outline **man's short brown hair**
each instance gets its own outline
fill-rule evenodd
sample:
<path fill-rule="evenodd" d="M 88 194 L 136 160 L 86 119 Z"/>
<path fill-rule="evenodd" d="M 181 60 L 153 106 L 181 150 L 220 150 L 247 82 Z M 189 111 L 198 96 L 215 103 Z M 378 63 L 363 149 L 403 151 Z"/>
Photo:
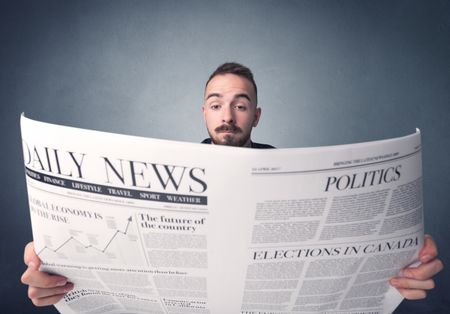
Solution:
<path fill-rule="evenodd" d="M 210 76 L 208 80 L 205 85 L 205 89 L 211 79 L 218 75 L 231 74 L 232 74 L 245 78 L 252 83 L 253 86 L 255 91 L 256 103 L 257 101 L 257 88 L 256 84 L 254 80 L 253 74 L 249 68 L 242 65 L 238 63 L 232 62 L 228 62 L 219 66 Z"/>

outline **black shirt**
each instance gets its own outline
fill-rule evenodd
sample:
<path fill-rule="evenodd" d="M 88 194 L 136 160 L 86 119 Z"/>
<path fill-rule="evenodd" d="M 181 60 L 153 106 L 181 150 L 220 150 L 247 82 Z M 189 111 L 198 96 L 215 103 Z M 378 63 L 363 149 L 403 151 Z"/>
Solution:
<path fill-rule="evenodd" d="M 272 146 L 267 144 L 263 144 L 259 143 L 251 142 L 251 148 L 262 149 L 273 149 L 276 148 Z M 205 138 L 201 143 L 207 144 L 211 144 L 212 143 L 211 138 Z"/>

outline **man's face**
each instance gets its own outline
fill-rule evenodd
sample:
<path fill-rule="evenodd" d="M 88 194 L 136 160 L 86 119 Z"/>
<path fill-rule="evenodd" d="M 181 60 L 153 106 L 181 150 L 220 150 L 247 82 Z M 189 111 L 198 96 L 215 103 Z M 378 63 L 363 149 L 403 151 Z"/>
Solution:
<path fill-rule="evenodd" d="M 208 132 L 214 144 L 234 146 L 250 146 L 250 137 L 252 129 L 258 124 L 259 118 L 261 113 L 261 109 L 256 107 L 256 97 L 254 88 L 251 82 L 245 78 L 232 74 L 224 74 L 213 77 L 206 87 L 204 98 L 205 98 L 204 104 L 202 108 Z"/>

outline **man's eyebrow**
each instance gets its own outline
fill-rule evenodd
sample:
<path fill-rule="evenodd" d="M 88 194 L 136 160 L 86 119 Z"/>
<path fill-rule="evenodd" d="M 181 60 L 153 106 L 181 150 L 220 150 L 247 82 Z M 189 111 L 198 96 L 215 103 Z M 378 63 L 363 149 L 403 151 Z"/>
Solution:
<path fill-rule="evenodd" d="M 212 97 L 217 97 L 221 98 L 222 96 L 221 94 L 217 93 L 212 93 L 208 95 L 205 100 L 207 100 Z"/>
<path fill-rule="evenodd" d="M 235 100 L 237 98 L 245 98 L 249 101 L 251 102 L 251 100 L 248 94 L 242 93 L 240 94 L 238 94 L 234 96 Z"/>
<path fill-rule="evenodd" d="M 244 98 L 251 102 L 250 96 L 248 94 L 244 93 L 239 93 L 241 94 L 236 94 L 234 97 L 234 99 L 240 98 Z M 212 94 L 208 94 L 205 100 L 209 100 L 207 99 L 214 97 L 222 98 L 223 96 L 222 94 L 218 93 L 210 93 Z"/>

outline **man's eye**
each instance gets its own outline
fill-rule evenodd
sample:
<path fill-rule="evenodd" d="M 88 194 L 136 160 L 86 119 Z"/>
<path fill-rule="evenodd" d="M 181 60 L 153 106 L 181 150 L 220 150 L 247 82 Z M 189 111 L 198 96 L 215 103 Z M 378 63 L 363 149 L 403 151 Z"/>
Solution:
<path fill-rule="evenodd" d="M 211 104 L 210 107 L 212 110 L 216 110 L 220 109 L 220 104 Z"/>
<path fill-rule="evenodd" d="M 239 104 L 235 105 L 235 108 L 239 111 L 245 111 L 247 110 L 247 106 L 242 104 Z"/>

